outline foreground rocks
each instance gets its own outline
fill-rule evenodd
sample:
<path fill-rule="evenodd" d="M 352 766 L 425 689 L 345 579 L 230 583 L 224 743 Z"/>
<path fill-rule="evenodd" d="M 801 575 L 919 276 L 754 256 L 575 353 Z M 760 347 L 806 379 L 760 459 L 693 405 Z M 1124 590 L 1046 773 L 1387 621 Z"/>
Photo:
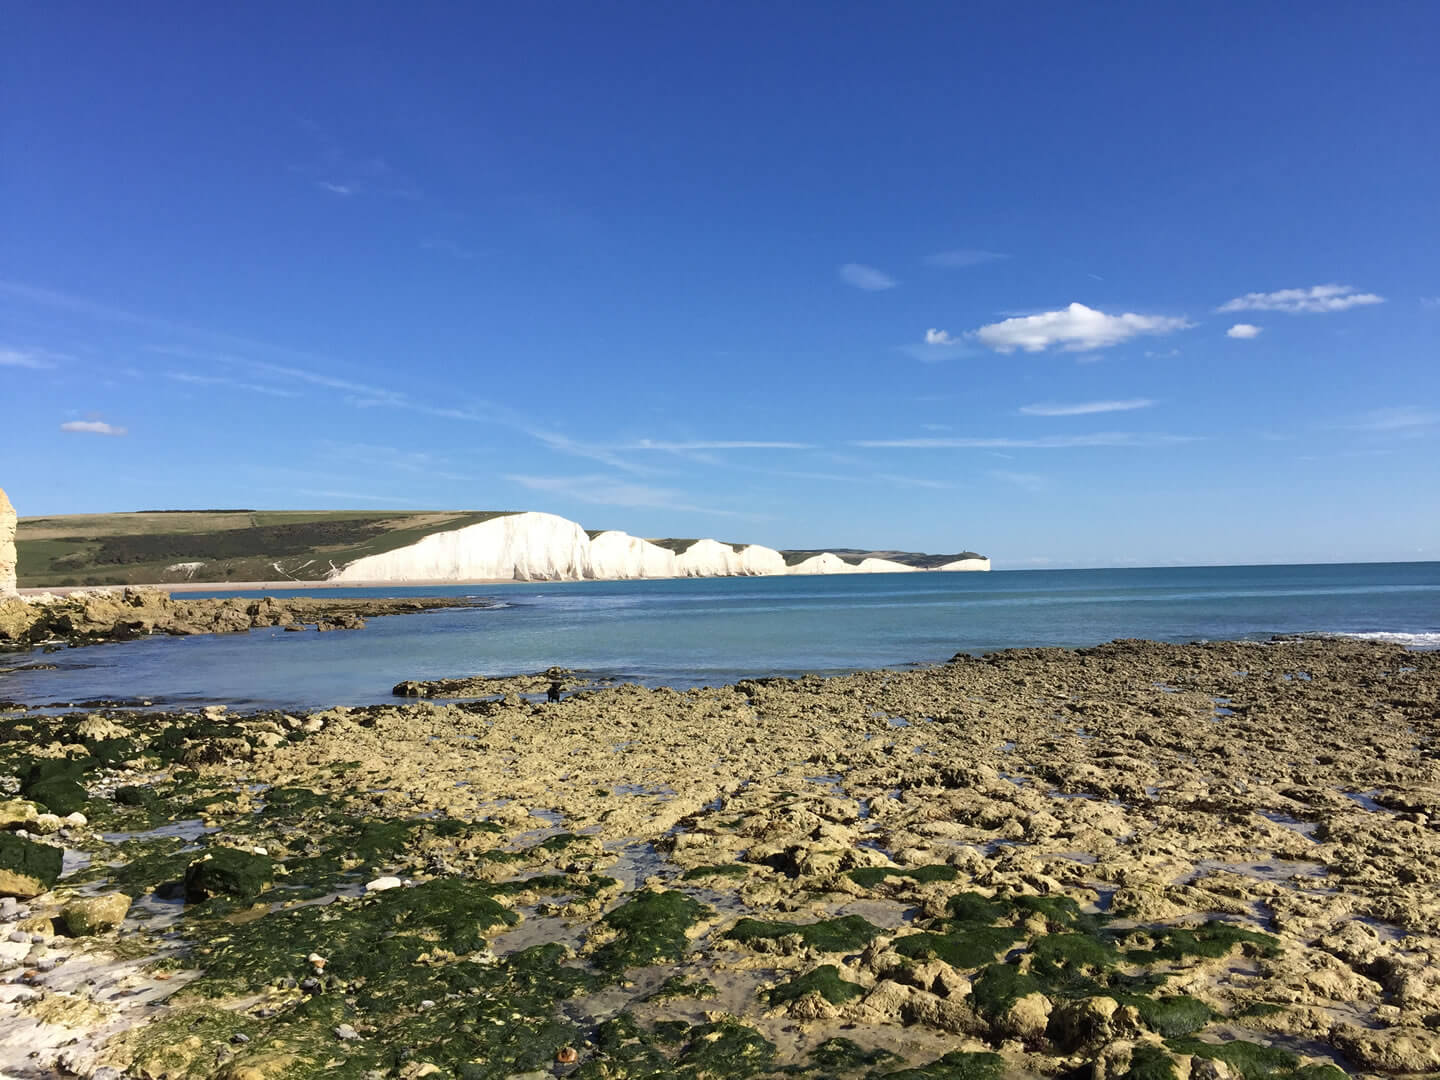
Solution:
<path fill-rule="evenodd" d="M 282 599 L 227 597 L 213 598 L 177 597 L 155 588 L 127 588 L 118 591 L 73 593 L 64 597 L 0 598 L 0 648 L 24 648 L 59 640 L 74 645 L 127 640 L 152 634 L 188 635 L 241 632 L 262 627 L 329 630 L 363 628 L 365 617 L 408 613 L 488 603 L 460 598 L 375 598 L 351 599 L 312 597 Z"/>
<path fill-rule="evenodd" d="M 83 790 L 84 812 L 37 836 L 47 805 L 4 803 L 12 839 L 71 853 L 70 870 L 10 913 L 14 966 L 0 984 L 0 1045 L 33 1047 L 39 1066 L 147 1077 L 457 1076 L 906 1078 L 1330 1078 L 1435 1075 L 1440 1061 L 1440 777 L 1440 656 L 1350 641 L 1175 646 L 1126 641 L 1088 650 L 1018 650 L 912 672 L 749 682 L 682 693 L 629 686 L 573 692 L 556 705 L 523 701 L 557 675 L 415 687 L 431 701 L 294 715 L 126 712 L 0 715 L 0 776 L 68 776 Z M 65 938 L 62 909 L 92 891 L 135 898 L 118 937 Z M 102 988 L 123 969 L 127 996 L 109 998 L 75 978 L 82 970 Z M 111 940 L 126 945 L 103 969 L 83 967 Z M 444 693 L 490 698 L 443 704 Z"/>

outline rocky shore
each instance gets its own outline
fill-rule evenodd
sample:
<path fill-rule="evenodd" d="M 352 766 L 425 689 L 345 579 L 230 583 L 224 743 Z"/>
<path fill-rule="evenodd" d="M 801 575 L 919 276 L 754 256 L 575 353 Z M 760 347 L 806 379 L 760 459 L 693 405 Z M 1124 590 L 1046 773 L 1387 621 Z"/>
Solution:
<path fill-rule="evenodd" d="M 559 673 L 445 686 L 401 684 L 419 702 L 308 713 L 0 712 L 0 965 L 0 1061 L 15 1076 L 290 1078 L 778 1077 L 915 1080 L 1033 1077 L 1157 1080 L 1422 1076 L 1440 1073 L 1440 655 L 1354 641 L 1171 645 L 1127 641 L 1087 650 L 1017 650 L 916 671 L 762 680 L 681 693 L 626 685 L 578 690 L 553 705 L 539 699 Z"/>
<path fill-rule="evenodd" d="M 74 592 L 64 596 L 49 595 L 0 597 L 0 651 L 52 644 L 79 645 L 128 640 L 152 634 L 187 635 L 241 632 L 262 627 L 327 630 L 364 628 L 363 618 L 473 605 L 485 602 L 451 597 L 338 599 L 325 597 L 259 598 L 222 597 L 218 598 L 174 597 L 162 589 L 126 588 L 112 591 Z"/>

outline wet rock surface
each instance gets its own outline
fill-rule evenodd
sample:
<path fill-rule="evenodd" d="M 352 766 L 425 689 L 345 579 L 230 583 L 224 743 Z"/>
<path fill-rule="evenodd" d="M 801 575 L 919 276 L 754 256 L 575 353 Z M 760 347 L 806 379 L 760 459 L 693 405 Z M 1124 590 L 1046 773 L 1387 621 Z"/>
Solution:
<path fill-rule="evenodd" d="M 43 1069 L 141 1077 L 458 1076 L 925 1078 L 1424 1076 L 1440 1070 L 1440 767 L 1440 656 L 1357 642 L 1291 641 L 1271 644 L 1119 642 L 1090 650 L 1018 650 L 917 671 L 766 680 L 685 692 L 622 686 L 573 692 L 556 704 L 523 701 L 554 674 L 487 681 L 490 700 L 330 709 L 315 713 L 0 712 L 0 797 L 2 836 L 58 851 L 64 866 L 42 893 L 0 907 L 0 1046 Z M 119 894 L 132 900 L 117 936 L 65 937 L 66 905 Z M 55 777 L 81 789 L 81 812 L 64 818 L 40 797 L 75 798 Z"/>
<path fill-rule="evenodd" d="M 216 598 L 173 596 L 159 588 L 128 588 L 114 591 L 73 593 L 67 596 L 5 597 L 0 593 L 0 650 L 27 648 L 56 641 L 76 645 L 129 640 L 153 634 L 186 635 L 242 632 L 263 627 L 324 630 L 363 629 L 365 617 L 422 612 L 435 609 L 482 605 L 489 602 L 462 598 L 375 598 L 353 599 L 317 597 L 277 598 L 220 597 Z"/>

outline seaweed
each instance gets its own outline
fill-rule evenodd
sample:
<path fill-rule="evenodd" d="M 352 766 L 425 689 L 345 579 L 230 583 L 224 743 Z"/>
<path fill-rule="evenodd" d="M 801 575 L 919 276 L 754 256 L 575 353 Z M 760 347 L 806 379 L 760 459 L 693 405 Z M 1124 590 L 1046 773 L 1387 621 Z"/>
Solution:
<path fill-rule="evenodd" d="M 725 936 L 729 939 L 748 944 L 763 940 L 775 940 L 793 935 L 797 935 L 806 946 L 821 952 L 850 952 L 862 948 L 883 931 L 857 914 L 807 924 L 791 923 L 741 918 Z"/>
<path fill-rule="evenodd" d="M 975 968 L 994 963 L 998 955 L 1008 950 L 1023 938 L 1023 934 L 1010 928 L 979 926 L 944 934 L 928 932 L 898 937 L 891 946 L 903 957 L 920 960 L 938 958 L 953 967 L 961 969 Z"/>
<path fill-rule="evenodd" d="M 860 867 L 849 870 L 846 874 L 851 880 L 865 888 L 872 888 L 890 878 L 903 878 L 919 884 L 952 881 L 958 876 L 958 872 L 953 866 L 938 864 L 911 868 L 891 867 Z"/>
<path fill-rule="evenodd" d="M 631 967 L 681 959 L 689 947 L 688 930 L 697 923 L 713 915 L 712 911 L 684 893 L 648 889 L 635 894 L 619 907 L 608 913 L 600 922 L 617 933 L 616 938 L 594 951 L 593 962 L 602 970 L 616 975 Z"/>
<path fill-rule="evenodd" d="M 1175 962 L 1191 957 L 1216 959 L 1228 955 L 1231 950 L 1239 945 L 1247 954 L 1268 957 L 1279 955 L 1280 941 L 1271 935 L 1249 930 L 1231 923 L 1212 920 L 1197 928 L 1170 927 L 1150 934 L 1156 943 L 1150 950 L 1130 950 L 1126 958 L 1134 963 L 1151 964 L 1163 961 Z"/>
<path fill-rule="evenodd" d="M 955 1051 L 947 1054 L 928 1065 L 884 1074 L 884 1080 L 1000 1080 L 1005 1074 L 1005 1059 L 996 1053 Z"/>
<path fill-rule="evenodd" d="M 1290 1077 L 1299 1066 L 1299 1059 L 1295 1054 L 1280 1048 L 1239 1040 L 1218 1044 L 1210 1043 L 1194 1038 L 1167 1039 L 1166 1044 L 1172 1051 L 1222 1061 L 1246 1080 L 1262 1080 L 1269 1077 Z"/>
<path fill-rule="evenodd" d="M 839 970 L 834 964 L 827 964 L 778 985 L 762 995 L 769 1005 L 776 1006 L 798 1000 L 811 993 L 817 993 L 830 1004 L 839 1005 L 865 994 L 864 988 L 860 985 L 841 978 Z"/>

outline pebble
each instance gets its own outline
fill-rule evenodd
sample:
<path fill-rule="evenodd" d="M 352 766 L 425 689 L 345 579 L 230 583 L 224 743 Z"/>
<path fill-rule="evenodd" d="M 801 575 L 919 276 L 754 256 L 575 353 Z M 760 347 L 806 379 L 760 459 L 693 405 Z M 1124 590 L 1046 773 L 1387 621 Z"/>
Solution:
<path fill-rule="evenodd" d="M 350 1041 L 357 1040 L 361 1038 L 360 1034 L 349 1024 L 341 1024 L 334 1029 L 334 1033 L 337 1038 L 346 1041 Z"/>
<path fill-rule="evenodd" d="M 66 824 L 73 827 L 82 827 L 88 825 L 88 818 L 82 813 L 77 811 L 69 814 L 63 819 Z"/>
<path fill-rule="evenodd" d="M 392 876 L 383 876 L 367 883 L 364 889 L 368 892 L 378 892 L 400 887 L 404 884 L 398 877 Z"/>
<path fill-rule="evenodd" d="M 236 1033 L 231 1036 L 230 1041 L 235 1044 L 244 1044 L 250 1042 L 250 1037 L 243 1033 Z"/>
<path fill-rule="evenodd" d="M 300 981 L 299 988 L 306 993 L 314 993 L 319 991 L 321 987 L 320 979 L 308 977 Z"/>

